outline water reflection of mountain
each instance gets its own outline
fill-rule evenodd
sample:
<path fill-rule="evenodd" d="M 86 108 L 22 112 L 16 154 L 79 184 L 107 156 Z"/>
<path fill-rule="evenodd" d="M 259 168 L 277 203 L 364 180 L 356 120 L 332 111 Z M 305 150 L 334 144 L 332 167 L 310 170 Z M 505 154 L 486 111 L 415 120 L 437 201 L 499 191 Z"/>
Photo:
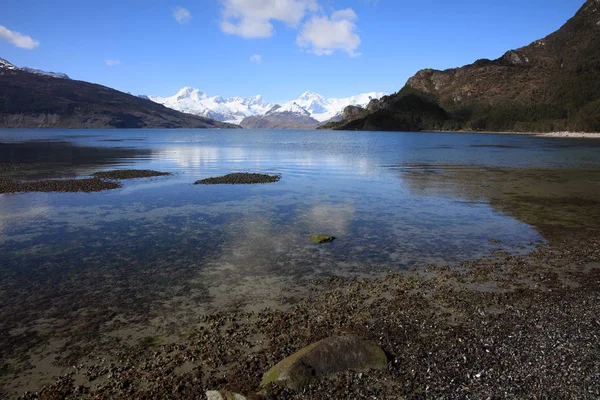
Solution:
<path fill-rule="evenodd" d="M 34 168 L 19 171 L 13 176 L 34 178 L 43 177 L 70 177 L 89 174 L 91 169 L 126 163 L 130 160 L 137 158 L 150 156 L 151 152 L 149 149 L 138 148 L 78 146 L 68 142 L 46 141 L 29 141 L 27 142 L 0 142 L 0 163 L 27 164 L 36 164 Z"/>
<path fill-rule="evenodd" d="M 557 168 L 553 169 L 509 168 L 489 168 L 477 166 L 437 165 L 398 165 L 390 168 L 399 169 L 404 186 L 415 194 L 426 196 L 449 196 L 467 201 L 488 203 L 497 210 L 538 228 L 548 225 L 556 225 L 574 227 L 600 228 L 600 170 L 596 169 Z"/>
<path fill-rule="evenodd" d="M 350 170 L 352 174 L 368 175 L 373 173 L 377 162 L 369 162 L 376 159 L 377 154 L 372 154 L 369 159 L 365 155 L 358 156 L 341 152 L 328 152 L 318 148 L 309 150 L 295 149 L 273 149 L 257 147 L 229 146 L 224 147 L 204 144 L 182 146 L 167 146 L 153 151 L 152 158 L 171 162 L 179 169 L 196 172 L 208 169 L 228 168 L 235 170 L 241 166 L 245 168 L 256 168 L 283 173 L 289 171 L 300 174 L 312 171 L 326 169 L 345 173 Z"/>

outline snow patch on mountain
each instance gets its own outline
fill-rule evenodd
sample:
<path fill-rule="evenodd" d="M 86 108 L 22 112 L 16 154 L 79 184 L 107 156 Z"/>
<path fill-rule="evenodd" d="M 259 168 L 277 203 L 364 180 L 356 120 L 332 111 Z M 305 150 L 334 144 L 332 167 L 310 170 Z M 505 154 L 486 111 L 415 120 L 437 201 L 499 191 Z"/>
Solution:
<path fill-rule="evenodd" d="M 64 79 L 71 79 L 68 75 L 63 73 L 57 72 L 46 71 L 27 67 L 24 67 L 20 69 L 26 72 L 33 73 L 35 73 L 34 74 L 47 76 Z"/>
<path fill-rule="evenodd" d="M 52 77 L 66 79 L 70 79 L 67 75 L 63 73 L 51 72 L 41 70 L 27 67 L 20 68 L 12 64 L 4 59 L 0 58 L 0 69 L 10 70 L 15 71 L 20 70 L 22 71 L 39 75 L 51 76 Z"/>
<path fill-rule="evenodd" d="M 17 67 L 6 60 L 0 58 L 0 68 L 10 70 L 18 70 L 18 67 Z"/>

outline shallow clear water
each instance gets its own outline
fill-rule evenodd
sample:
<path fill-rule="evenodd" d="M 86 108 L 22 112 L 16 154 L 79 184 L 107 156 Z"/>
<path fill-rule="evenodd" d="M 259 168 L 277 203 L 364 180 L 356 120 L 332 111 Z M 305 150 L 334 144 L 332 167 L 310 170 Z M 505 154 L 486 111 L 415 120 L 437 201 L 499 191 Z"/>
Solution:
<path fill-rule="evenodd" d="M 66 312 L 109 306 L 122 313 L 152 312 L 160 307 L 187 309 L 200 305 L 246 305 L 260 302 L 260 294 L 290 295 L 296 282 L 336 274 L 372 274 L 429 263 L 451 263 L 487 255 L 494 249 L 525 251 L 532 243 L 543 240 L 534 222 L 547 219 L 548 208 L 520 207 L 517 194 L 526 194 L 533 199 L 564 193 L 599 201 L 600 142 L 583 140 L 548 139 L 519 135 L 439 133 L 181 130 L 0 130 L 0 162 L 43 163 L 44 167 L 2 174 L 17 179 L 84 177 L 96 171 L 123 168 L 148 169 L 171 172 L 175 176 L 124 181 L 121 189 L 96 193 L 37 193 L 0 195 L 0 295 L 12 317 L 27 320 L 26 310 L 38 310 L 46 317 L 63 317 Z M 281 182 L 261 185 L 192 185 L 195 180 L 238 171 L 282 174 Z M 307 237 L 316 233 L 332 234 L 339 239 L 327 245 L 314 245 Z M 584 183 L 569 187 L 573 179 L 553 176 L 558 171 L 568 171 Z"/>

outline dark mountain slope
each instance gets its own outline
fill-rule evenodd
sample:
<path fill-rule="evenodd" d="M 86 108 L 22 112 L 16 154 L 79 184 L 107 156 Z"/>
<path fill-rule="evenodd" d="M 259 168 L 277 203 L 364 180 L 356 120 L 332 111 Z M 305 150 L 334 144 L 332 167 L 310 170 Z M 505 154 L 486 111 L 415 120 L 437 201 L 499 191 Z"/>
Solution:
<path fill-rule="evenodd" d="M 521 131 L 557 131 L 561 130 L 600 131 L 600 0 L 587 0 L 575 16 L 556 32 L 523 48 L 509 51 L 497 60 L 482 59 L 463 67 L 440 71 L 429 69 L 422 70 L 408 80 L 406 85 L 396 94 L 372 101 L 366 110 L 337 124 L 328 124 L 327 128 L 342 129 L 389 130 L 462 130 Z"/>
<path fill-rule="evenodd" d="M 0 127 L 7 128 L 144 128 L 232 128 L 237 126 L 172 110 L 156 103 L 103 86 L 86 82 L 52 77 L 28 72 L 14 67 L 8 68 L 9 63 L 0 64 Z"/>

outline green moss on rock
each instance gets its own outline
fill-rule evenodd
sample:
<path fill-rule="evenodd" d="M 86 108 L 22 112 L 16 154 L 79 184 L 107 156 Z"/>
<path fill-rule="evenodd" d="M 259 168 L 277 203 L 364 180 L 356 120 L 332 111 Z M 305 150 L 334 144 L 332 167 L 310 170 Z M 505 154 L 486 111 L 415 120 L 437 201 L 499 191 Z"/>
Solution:
<path fill-rule="evenodd" d="M 306 347 L 284 359 L 267 371 L 263 376 L 261 387 L 273 383 L 293 389 L 297 389 L 308 384 L 311 380 L 335 373 L 350 370 L 363 371 L 371 369 L 381 369 L 387 366 L 387 357 L 382 349 L 373 342 L 359 338 L 353 335 L 328 337 Z"/>
<path fill-rule="evenodd" d="M 323 234 L 315 234 L 310 236 L 310 240 L 315 243 L 319 243 L 318 244 L 331 242 L 336 239 L 336 237 Z"/>

